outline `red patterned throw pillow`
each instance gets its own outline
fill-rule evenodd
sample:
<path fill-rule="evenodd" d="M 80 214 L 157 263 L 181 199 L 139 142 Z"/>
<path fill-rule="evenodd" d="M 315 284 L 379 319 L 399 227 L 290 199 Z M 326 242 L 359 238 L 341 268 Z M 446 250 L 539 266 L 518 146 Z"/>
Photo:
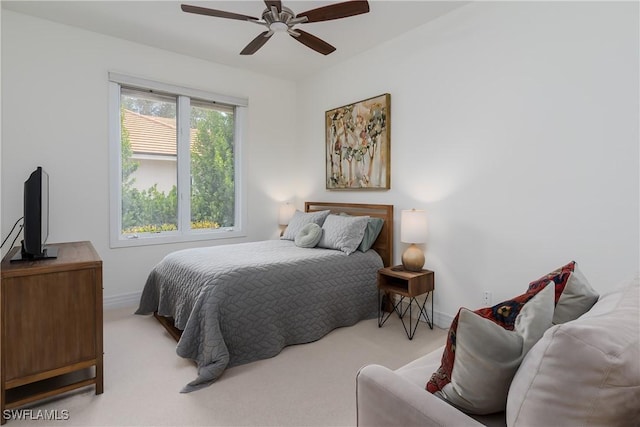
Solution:
<path fill-rule="evenodd" d="M 487 414 L 504 410 L 510 383 L 524 356 L 552 324 L 575 319 L 590 308 L 598 298 L 573 261 L 531 283 L 524 294 L 493 306 L 472 311 L 461 307 L 450 328 L 440 366 L 426 385 L 426 390 L 438 396 L 464 411 L 475 414 Z"/>
<path fill-rule="evenodd" d="M 440 366 L 426 385 L 427 391 L 437 395 L 460 409 L 473 414 L 487 414 L 504 410 L 509 386 L 512 378 L 525 354 L 552 324 L 554 304 L 554 293 L 551 287 L 538 286 L 521 295 L 493 306 L 473 311 L 461 308 L 452 322 Z"/>
<path fill-rule="evenodd" d="M 555 286 L 555 303 L 557 303 L 567 284 L 570 275 L 574 272 L 576 265 L 575 261 L 571 261 L 571 262 L 553 271 L 530 283 L 528 288 L 528 292 L 545 287 L 549 282 L 553 282 Z"/>

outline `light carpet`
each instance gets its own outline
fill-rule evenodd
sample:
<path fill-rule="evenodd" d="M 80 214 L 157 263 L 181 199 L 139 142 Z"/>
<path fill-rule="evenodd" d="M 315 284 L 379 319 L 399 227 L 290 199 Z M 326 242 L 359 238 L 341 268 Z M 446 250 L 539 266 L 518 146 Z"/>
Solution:
<path fill-rule="evenodd" d="M 56 425 L 60 426 L 356 426 L 355 378 L 358 371 L 364 365 L 375 363 L 395 369 L 444 344 L 447 331 L 436 328 L 431 330 L 421 321 L 412 341 L 408 340 L 400 320 L 394 315 L 379 329 L 376 319 L 362 321 L 353 326 L 336 329 L 316 342 L 287 347 L 275 357 L 227 369 L 220 379 L 209 387 L 187 394 L 178 393 L 181 388 L 196 377 L 196 364 L 175 355 L 176 343 L 153 317 L 133 315 L 134 307 L 104 311 L 105 394 L 95 395 L 92 386 L 30 407 L 35 417 L 39 410 L 57 411 L 59 415 L 67 411 L 68 419 L 56 421 L 38 420 L 9 420 L 7 427 Z"/>

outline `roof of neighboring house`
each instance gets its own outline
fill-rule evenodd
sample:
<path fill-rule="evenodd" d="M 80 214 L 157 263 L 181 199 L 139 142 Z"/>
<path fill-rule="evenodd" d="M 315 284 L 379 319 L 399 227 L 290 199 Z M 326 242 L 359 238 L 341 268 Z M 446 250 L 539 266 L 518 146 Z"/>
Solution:
<path fill-rule="evenodd" d="M 174 119 L 144 115 L 125 109 L 124 112 L 124 120 L 123 124 L 128 132 L 132 150 L 134 154 L 148 154 L 176 156 L 176 120 Z M 196 139 L 197 129 L 191 129 L 191 144 L 193 145 Z"/>

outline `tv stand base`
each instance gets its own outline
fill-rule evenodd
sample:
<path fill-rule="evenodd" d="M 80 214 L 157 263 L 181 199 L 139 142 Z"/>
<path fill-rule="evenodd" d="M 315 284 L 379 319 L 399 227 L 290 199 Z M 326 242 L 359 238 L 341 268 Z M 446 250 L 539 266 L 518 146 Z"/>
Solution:
<path fill-rule="evenodd" d="M 22 262 L 37 261 L 49 259 L 53 259 L 57 258 L 58 252 L 58 248 L 54 246 L 46 246 L 43 251 L 43 255 L 35 256 L 22 253 L 22 251 L 17 251 L 16 253 L 10 260 L 11 263 L 16 262 Z"/>

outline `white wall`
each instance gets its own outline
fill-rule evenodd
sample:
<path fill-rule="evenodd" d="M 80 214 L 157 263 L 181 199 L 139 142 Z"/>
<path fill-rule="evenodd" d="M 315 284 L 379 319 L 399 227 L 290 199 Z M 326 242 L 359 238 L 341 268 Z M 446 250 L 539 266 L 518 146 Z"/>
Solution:
<path fill-rule="evenodd" d="M 494 303 L 521 293 L 530 281 L 573 258 L 601 293 L 639 269 L 639 251 L 638 3 L 568 3 L 477 2 L 298 84 L 258 75 L 2 10 L 2 162 L 1 229 L 3 238 L 21 211 L 22 183 L 34 166 L 43 165 L 51 174 L 51 241 L 91 240 L 104 260 L 105 297 L 115 298 L 140 291 L 151 267 L 166 253 L 189 245 L 166 245 L 116 249 L 108 248 L 107 71 L 113 71 L 249 98 L 250 118 L 247 150 L 249 218 L 248 241 L 275 237 L 279 201 L 296 197 L 298 208 L 304 200 L 348 201 L 395 204 L 396 212 L 395 262 L 406 245 L 399 242 L 400 209 L 425 208 L 429 214 L 429 240 L 426 245 L 427 267 L 436 271 L 435 307 L 441 324 L 452 318 L 459 306 L 480 307 L 482 290 L 491 290 Z M 329 192 L 324 189 L 324 111 L 386 92 L 391 94 L 392 153 L 391 191 Z M 273 125 L 284 115 L 297 118 L 297 134 Z"/>
<path fill-rule="evenodd" d="M 426 208 L 429 218 L 429 240 L 426 246 L 426 267 L 436 272 L 435 305 L 441 325 L 452 318 L 460 306 L 475 308 L 482 306 L 482 290 L 493 292 L 493 304 L 524 292 L 529 282 L 574 259 L 600 293 L 639 270 L 639 170 L 638 83 L 639 44 L 638 3 L 550 2 L 479 2 L 461 8 L 395 40 L 298 84 L 299 134 L 302 145 L 298 200 L 332 200 L 395 204 L 396 214 L 395 257 L 397 264 L 406 245 L 399 242 L 400 209 Z M 324 111 L 384 93 L 391 93 L 391 191 L 376 192 L 329 192 L 324 189 Z"/>
<path fill-rule="evenodd" d="M 282 148 L 294 146 L 295 136 L 286 128 L 272 126 L 284 116 L 291 117 L 295 112 L 295 83 L 235 69 L 3 10 L 2 15 L 2 180 L 1 235 L 6 237 L 13 222 L 22 215 L 22 183 L 36 166 L 42 165 L 50 176 L 50 242 L 91 240 L 103 260 L 105 299 L 119 297 L 140 291 L 151 268 L 168 252 L 190 246 L 212 244 L 208 242 L 113 249 L 109 249 L 108 162 L 108 95 L 107 72 L 114 71 L 150 79 L 249 99 L 249 129 L 245 146 L 249 216 L 247 240 L 258 240 L 277 237 L 277 217 L 279 204 L 294 194 L 285 188 L 291 178 L 274 170 L 273 165 L 293 163 L 293 150 Z M 220 243 L 235 243 L 240 239 L 227 239 Z"/>

